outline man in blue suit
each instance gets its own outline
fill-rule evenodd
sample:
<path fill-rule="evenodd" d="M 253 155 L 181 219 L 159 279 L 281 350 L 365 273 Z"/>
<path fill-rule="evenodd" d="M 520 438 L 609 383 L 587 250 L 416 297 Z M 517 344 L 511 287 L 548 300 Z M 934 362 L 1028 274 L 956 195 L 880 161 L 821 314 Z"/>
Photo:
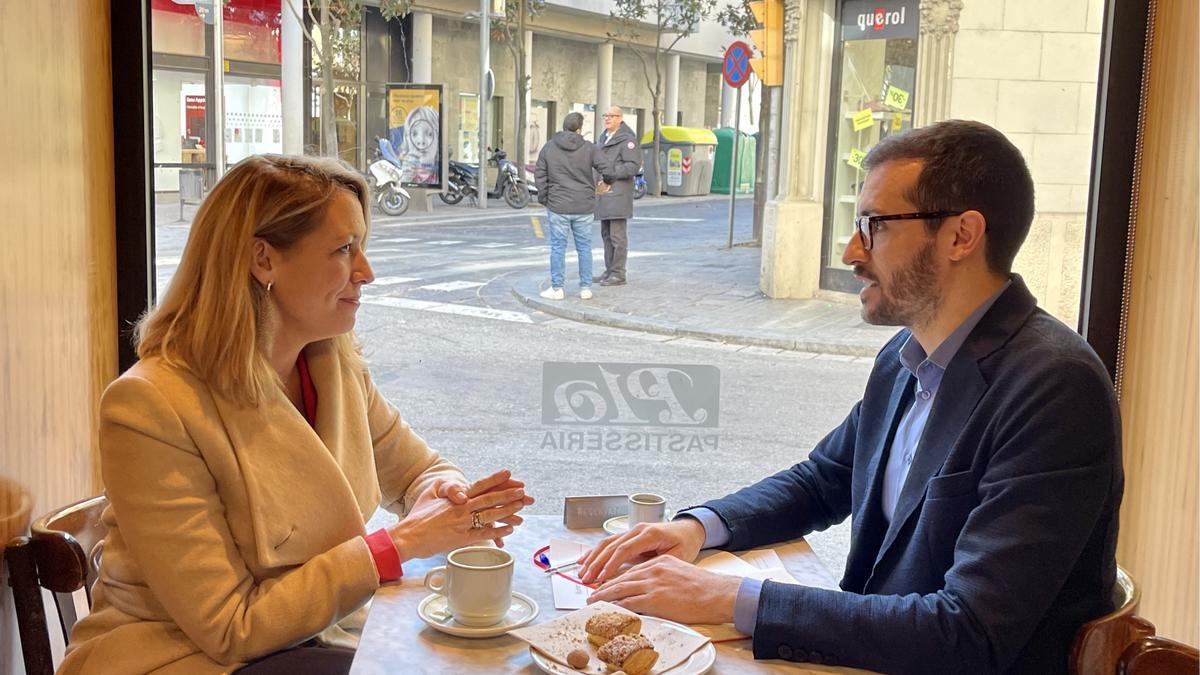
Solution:
<path fill-rule="evenodd" d="M 607 539 L 582 560 L 582 580 L 603 582 L 591 599 L 613 601 L 632 610 L 691 623 L 731 623 L 752 638 L 755 657 L 847 665 L 894 673 L 972 672 L 1065 673 L 1071 639 L 1081 624 L 1111 610 L 1119 506 L 1123 489 L 1118 410 L 1111 381 L 1098 358 L 1079 335 L 1043 311 L 1010 266 L 1031 225 L 1034 209 L 1032 179 L 1019 151 L 999 132 L 978 122 L 948 121 L 885 139 L 868 154 L 855 234 L 842 257 L 864 286 L 859 295 L 866 322 L 905 327 L 878 353 L 862 399 L 801 463 L 730 495 L 687 511 L 670 523 L 637 526 L 625 534 Z M 841 592 L 713 574 L 689 564 L 702 548 L 745 549 L 795 538 L 840 522 L 852 517 L 852 538 Z"/>

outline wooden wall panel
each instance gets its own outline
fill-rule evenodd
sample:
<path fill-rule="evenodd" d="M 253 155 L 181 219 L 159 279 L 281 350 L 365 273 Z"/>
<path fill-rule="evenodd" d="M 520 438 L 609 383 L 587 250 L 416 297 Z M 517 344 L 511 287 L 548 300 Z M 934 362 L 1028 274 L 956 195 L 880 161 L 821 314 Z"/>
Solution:
<path fill-rule="evenodd" d="M 96 408 L 100 392 L 116 373 L 112 108 L 108 0 L 38 0 L 34 2 L 0 2 L 0 162 L 0 475 L 11 479 L 33 494 L 33 515 L 98 491 L 95 463 Z M 12 631 L 11 595 L 0 592 L 0 672 L 20 672 L 18 644 Z"/>
<path fill-rule="evenodd" d="M 1198 105 L 1196 32 L 1197 0 L 1159 0 L 1151 62 L 1142 177 L 1133 262 L 1133 280 L 1125 358 L 1122 409 L 1126 483 L 1118 558 L 1144 590 L 1140 613 L 1157 625 L 1160 634 L 1195 645 L 1200 643 L 1200 627 L 1197 622 L 1200 572 L 1197 500 L 1200 442 L 1198 430 L 1198 315 L 1197 272 L 1198 232 Z"/>

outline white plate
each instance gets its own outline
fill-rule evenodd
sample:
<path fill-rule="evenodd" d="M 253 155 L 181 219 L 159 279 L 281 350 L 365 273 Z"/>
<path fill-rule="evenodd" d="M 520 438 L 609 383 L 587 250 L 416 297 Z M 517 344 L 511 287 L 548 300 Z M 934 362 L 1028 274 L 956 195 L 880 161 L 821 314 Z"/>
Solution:
<path fill-rule="evenodd" d="M 708 672 L 716 661 L 716 646 L 709 642 L 691 654 L 687 660 L 668 670 L 662 671 L 661 675 L 701 675 Z M 543 672 L 552 675 L 579 675 L 583 673 L 604 673 L 608 671 L 599 660 L 593 657 L 591 664 L 592 668 L 587 671 L 576 670 L 551 659 L 530 646 L 529 651 L 534 664 Z M 685 625 L 659 618 L 647 616 L 641 616 L 642 623 L 658 623 L 671 626 L 678 630 L 694 635 L 700 635 L 695 630 Z"/>
<path fill-rule="evenodd" d="M 622 515 L 611 518 L 604 522 L 603 529 L 610 534 L 621 534 L 629 530 L 628 520 L 628 516 Z M 667 522 L 671 521 L 675 514 L 673 511 L 668 510 L 665 514 L 665 518 L 663 522 Z"/>
<path fill-rule="evenodd" d="M 480 627 L 464 626 L 453 619 L 448 610 L 446 596 L 432 593 L 418 604 L 417 612 L 421 619 L 434 628 L 448 634 L 468 638 L 488 638 L 502 635 L 508 631 L 527 624 L 539 614 L 539 606 L 533 599 L 523 594 L 514 591 L 509 611 L 502 622 L 492 626 Z"/>

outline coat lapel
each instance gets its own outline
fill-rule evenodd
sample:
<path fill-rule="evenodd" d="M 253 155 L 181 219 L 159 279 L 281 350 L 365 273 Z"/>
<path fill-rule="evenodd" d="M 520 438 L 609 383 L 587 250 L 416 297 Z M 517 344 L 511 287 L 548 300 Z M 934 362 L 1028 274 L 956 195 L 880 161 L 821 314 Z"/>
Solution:
<path fill-rule="evenodd" d="M 1012 284 L 996 301 L 976 326 L 951 361 L 938 388 L 938 394 L 920 441 L 890 524 L 876 559 L 876 567 L 923 501 L 929 481 L 939 473 L 955 443 L 988 387 L 988 383 L 980 367 L 982 361 L 1006 343 L 1036 308 L 1036 299 L 1029 293 L 1020 276 L 1012 274 Z"/>
<path fill-rule="evenodd" d="M 281 391 L 277 390 L 257 408 L 242 406 L 214 394 L 214 399 L 239 466 L 247 495 L 258 561 L 267 568 L 298 564 L 363 532 L 363 518 L 353 490 L 334 454 Z M 329 390 L 329 380 L 318 374 L 310 361 L 310 370 L 318 390 L 318 421 L 336 419 L 342 412 L 339 399 Z"/>
<path fill-rule="evenodd" d="M 852 539 L 854 543 L 853 560 L 848 566 L 847 580 L 858 590 L 865 584 L 879 549 L 878 543 L 882 537 L 887 524 L 883 517 L 880 504 L 882 489 L 884 458 L 888 455 L 891 443 L 903 412 L 913 397 L 913 376 L 905 369 L 899 366 L 885 411 L 880 420 L 888 420 L 886 428 L 880 424 L 877 428 L 882 432 L 873 440 L 867 466 L 867 490 L 863 505 L 853 520 L 852 526 L 855 531 Z M 848 572 L 854 569 L 853 580 Z"/>
<path fill-rule="evenodd" d="M 951 362 L 938 388 L 938 394 L 917 448 L 914 459 L 897 502 L 895 511 L 876 560 L 877 565 L 924 498 L 928 482 L 940 471 L 950 451 L 987 387 L 976 363 L 968 354 L 961 354 Z"/>

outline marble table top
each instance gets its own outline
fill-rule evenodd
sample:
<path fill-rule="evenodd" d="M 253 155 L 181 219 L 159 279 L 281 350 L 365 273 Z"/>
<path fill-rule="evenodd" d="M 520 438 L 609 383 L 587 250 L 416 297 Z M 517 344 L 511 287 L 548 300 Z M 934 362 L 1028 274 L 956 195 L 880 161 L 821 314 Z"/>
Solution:
<path fill-rule="evenodd" d="M 396 672 L 437 674 L 452 673 L 538 673 L 525 643 L 507 635 L 486 639 L 470 639 L 451 636 L 427 626 L 417 615 L 417 604 L 430 593 L 422 585 L 427 570 L 445 563 L 445 555 L 406 563 L 404 580 L 385 586 L 376 592 L 351 671 L 352 675 L 383 675 Z M 532 515 L 505 542 L 505 547 L 516 555 L 513 589 L 531 597 L 541 606 L 535 624 L 547 621 L 570 612 L 555 609 L 550 580 L 531 560 L 534 552 L 550 543 L 551 538 L 563 538 L 588 543 L 599 542 L 607 534 L 601 529 L 567 530 L 560 516 Z M 867 673 L 860 670 L 773 660 L 754 661 L 750 640 L 717 643 L 717 662 L 710 671 L 719 675 L 773 673 Z M 802 538 L 774 548 L 791 574 L 802 584 L 837 589 L 836 582 Z"/>

